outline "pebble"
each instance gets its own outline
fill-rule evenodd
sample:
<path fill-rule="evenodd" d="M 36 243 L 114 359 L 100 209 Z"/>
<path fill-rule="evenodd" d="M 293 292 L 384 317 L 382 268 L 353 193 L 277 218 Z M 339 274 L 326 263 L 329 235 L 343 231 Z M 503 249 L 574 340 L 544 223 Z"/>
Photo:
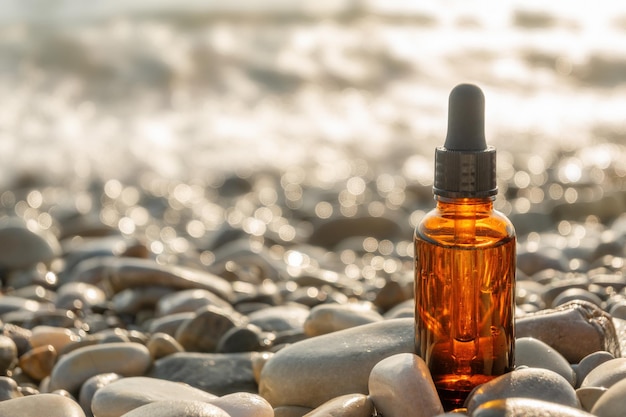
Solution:
<path fill-rule="evenodd" d="M 257 393 L 257 387 L 252 370 L 252 359 L 253 353 L 232 353 L 222 354 L 183 352 L 169 355 L 156 361 L 146 376 L 155 378 L 184 383 L 212 394 L 220 396 L 238 392 L 244 392 Z"/>
<path fill-rule="evenodd" d="M 122 378 L 122 375 L 114 373 L 105 373 L 103 374 L 99 374 L 89 378 L 82 385 L 79 394 L 79 403 L 87 415 L 89 417 L 93 415 L 91 406 L 94 395 L 99 389 Z"/>
<path fill-rule="evenodd" d="M 225 411 L 218 407 L 205 402 L 197 401 L 170 400 L 168 401 L 159 401 L 144 405 L 122 415 L 121 417 L 170 417 L 174 416 L 179 417 L 230 417 Z"/>
<path fill-rule="evenodd" d="M 270 348 L 275 338 L 274 333 L 268 332 L 263 332 L 261 328 L 252 324 L 245 324 L 230 329 L 220 338 L 216 348 L 216 352 L 223 353 L 246 352 L 264 350 Z"/>
<path fill-rule="evenodd" d="M 92 376 L 103 373 L 118 373 L 124 376 L 136 376 L 143 375 L 148 369 L 152 363 L 149 351 L 144 345 L 137 343 L 108 343 L 110 344 L 97 345 L 82 347 L 62 356 L 53 368 L 50 378 L 50 390 L 64 389 L 70 392 L 77 392 L 85 381 Z"/>
<path fill-rule="evenodd" d="M 305 335 L 309 337 L 316 336 L 365 324 L 382 321 L 383 317 L 377 311 L 373 310 L 371 304 L 367 303 L 350 303 L 346 304 L 323 304 L 312 308 L 303 325 Z"/>
<path fill-rule="evenodd" d="M 621 355 L 620 343 L 613 323 L 610 316 L 596 305 L 583 301 L 573 301 L 553 309 L 544 310 L 519 317 L 516 321 L 516 337 L 532 337 L 542 341 L 556 350 L 570 363 L 577 363 L 588 354 L 598 351 L 607 351 L 617 357 Z"/>
<path fill-rule="evenodd" d="M 274 417 L 274 412 L 272 406 L 262 397 L 256 394 L 241 392 L 225 395 L 209 401 L 213 405 L 217 406 L 227 412 L 230 417 Z"/>
<path fill-rule="evenodd" d="M 598 417 L 623 417 L 626 409 L 626 378 L 617 382 L 608 388 L 597 400 L 591 410 L 592 414 Z"/>
<path fill-rule="evenodd" d="M 50 326 L 45 326 L 41 325 L 33 328 L 30 339 L 30 344 L 33 348 L 50 345 L 54 347 L 57 352 L 60 352 L 66 346 L 79 340 L 80 340 L 80 336 L 75 332 L 69 329 Z"/>
<path fill-rule="evenodd" d="M 165 316 L 177 313 L 186 312 L 194 312 L 199 309 L 211 305 L 223 309 L 232 309 L 231 304 L 208 290 L 200 289 L 191 289 L 171 293 L 163 297 L 157 302 L 155 310 L 157 316 Z"/>
<path fill-rule="evenodd" d="M 333 398 L 343 395 L 356 393 L 367 394 L 370 370 L 381 360 L 397 353 L 412 353 L 414 349 L 414 319 L 395 319 L 355 327 L 304 340 L 279 350 L 263 367 L 258 392 L 275 407 L 283 405 L 295 405 L 314 408 Z"/>
<path fill-rule="evenodd" d="M 126 377 L 112 382 L 97 390 L 92 399 L 91 408 L 95 417 L 118 417 L 130 411 L 143 405 L 159 401 L 170 400 L 198 401 L 207 402 L 214 400 L 216 396 L 188 385 L 155 378 L 141 377 Z"/>
<path fill-rule="evenodd" d="M 175 338 L 165 333 L 157 332 L 151 335 L 146 345 L 150 353 L 151 357 L 155 360 L 169 355 L 175 353 L 180 352 L 184 352 L 184 347 L 177 342 Z"/>
<path fill-rule="evenodd" d="M 401 353 L 384 358 L 372 368 L 369 378 L 368 385 L 370 396 L 377 410 L 387 417 L 401 417 L 410 415 L 414 417 L 429 417 L 443 412 L 443 407 L 438 395 L 428 367 L 422 358 L 412 353 Z"/>
<path fill-rule="evenodd" d="M 91 284 L 79 282 L 70 282 L 60 286 L 57 290 L 57 297 L 55 302 L 55 306 L 60 309 L 72 310 L 77 309 L 91 309 L 92 306 L 104 303 L 107 299 L 105 292 L 100 288 Z"/>
<path fill-rule="evenodd" d="M 9 337 L 0 334 L 0 375 L 6 375 L 9 370 L 13 369 L 17 362 L 17 347 L 14 341 Z"/>
<path fill-rule="evenodd" d="M 186 351 L 193 352 L 215 352 L 220 339 L 227 331 L 233 328 L 244 324 L 244 318 L 235 311 L 223 309 L 212 305 L 208 305 L 195 312 L 193 318 L 181 323 L 174 337 Z"/>
<path fill-rule="evenodd" d="M 587 387 L 583 388 L 577 388 L 576 393 L 580 402 L 582 409 L 586 411 L 591 411 L 597 401 L 608 389 L 603 387 Z"/>
<path fill-rule="evenodd" d="M 584 357 L 577 365 L 575 369 L 577 376 L 577 382 L 576 387 L 580 387 L 580 386 L 587 375 L 594 369 L 601 364 L 610 360 L 615 359 L 614 355 L 608 352 L 604 351 L 599 351 L 590 354 Z"/>
<path fill-rule="evenodd" d="M 277 332 L 295 330 L 302 330 L 305 322 L 310 312 L 309 308 L 299 304 L 292 304 L 283 306 L 273 306 L 256 311 L 248 315 L 249 323 L 253 324 L 259 327 L 264 331 L 273 332 Z"/>
<path fill-rule="evenodd" d="M 59 255 L 61 251 L 60 244 L 53 234 L 36 226 L 37 223 L 31 224 L 27 227 L 24 221 L 16 217 L 5 217 L 0 220 L 0 267 L 6 270 L 14 270 L 28 267 L 36 264 L 40 262 L 47 263 L 51 261 Z"/>
<path fill-rule="evenodd" d="M 609 388 L 614 384 L 619 381 L 626 378 L 626 358 L 615 358 L 601 363 L 588 373 L 580 385 L 581 388 L 590 387 L 600 387 Z"/>
<path fill-rule="evenodd" d="M 486 402 L 475 409 L 471 415 L 473 417 L 592 417 L 594 416 L 577 408 L 540 400 L 528 398 L 508 398 L 506 399 L 499 399 Z"/>
<path fill-rule="evenodd" d="M 57 352 L 53 345 L 37 346 L 19 358 L 19 365 L 24 373 L 36 381 L 40 381 L 50 374 L 57 359 Z"/>
<path fill-rule="evenodd" d="M 167 316 L 162 317 L 151 320 L 148 326 L 148 332 L 153 334 L 156 333 L 165 333 L 171 336 L 175 337 L 177 331 L 181 324 L 190 320 L 195 317 L 195 313 L 188 312 L 186 313 L 178 313 Z"/>
<path fill-rule="evenodd" d="M 476 387 L 466 399 L 465 405 L 470 415 L 482 404 L 492 400 L 496 400 L 520 397 L 542 400 L 571 407 L 578 408 L 579 405 L 575 390 L 567 380 L 555 372 L 546 369 L 534 368 L 522 368 L 497 377 Z"/>
<path fill-rule="evenodd" d="M 361 394 L 347 394 L 330 400 L 311 411 L 305 414 L 299 414 L 303 417 L 370 417 L 374 411 L 374 405 L 371 399 L 367 395 Z"/>
<path fill-rule="evenodd" d="M 0 376 L 0 404 L 2 401 L 9 400 L 15 398 L 22 397 L 23 395 L 19 390 L 17 383 L 14 379 L 4 376 Z"/>
<path fill-rule="evenodd" d="M 275 408 L 274 409 L 274 417 L 302 417 L 314 410 L 308 407 L 292 406 L 280 406 Z"/>
<path fill-rule="evenodd" d="M 4 417 L 37 417 L 41 416 L 52 417 L 85 417 L 85 414 L 80 405 L 71 399 L 60 395 L 43 393 L 45 394 L 31 395 L 3 401 L 0 402 L 0 414 Z"/>
<path fill-rule="evenodd" d="M 576 374 L 566 359 L 558 352 L 542 341 L 529 337 L 523 337 L 515 339 L 515 362 L 516 366 L 524 366 L 548 369 L 553 371 L 564 377 L 572 386 L 576 386 Z"/>

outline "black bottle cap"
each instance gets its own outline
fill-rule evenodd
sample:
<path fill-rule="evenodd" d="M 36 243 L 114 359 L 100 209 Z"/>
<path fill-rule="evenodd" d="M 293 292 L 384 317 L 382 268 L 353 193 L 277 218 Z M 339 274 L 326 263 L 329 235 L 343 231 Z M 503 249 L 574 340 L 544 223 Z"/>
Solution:
<path fill-rule="evenodd" d="M 451 198 L 480 198 L 492 196 L 497 194 L 496 176 L 496 152 L 494 147 L 486 144 L 484 132 L 484 115 L 485 101 L 483 93 L 477 86 L 469 84 L 460 84 L 452 90 L 449 97 L 448 120 L 448 130 L 444 145 L 435 149 L 435 173 L 433 190 L 436 195 Z"/>

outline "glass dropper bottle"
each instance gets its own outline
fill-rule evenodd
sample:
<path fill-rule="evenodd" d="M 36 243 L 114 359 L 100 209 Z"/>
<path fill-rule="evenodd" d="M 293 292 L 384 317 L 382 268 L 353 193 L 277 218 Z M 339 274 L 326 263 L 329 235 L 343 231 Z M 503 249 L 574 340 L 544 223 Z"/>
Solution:
<path fill-rule="evenodd" d="M 487 146 L 484 133 L 484 95 L 478 87 L 470 84 L 461 84 L 453 89 L 449 96 L 448 130 L 444 145 L 435 149 L 435 162 L 434 193 L 437 207 L 426 215 L 416 228 L 414 238 L 415 255 L 416 351 L 427 363 L 445 409 L 450 410 L 461 407 L 470 391 L 476 386 L 514 368 L 514 331 L 515 233 L 512 223 L 502 214 L 492 208 L 496 192 L 496 152 L 494 147 Z"/>

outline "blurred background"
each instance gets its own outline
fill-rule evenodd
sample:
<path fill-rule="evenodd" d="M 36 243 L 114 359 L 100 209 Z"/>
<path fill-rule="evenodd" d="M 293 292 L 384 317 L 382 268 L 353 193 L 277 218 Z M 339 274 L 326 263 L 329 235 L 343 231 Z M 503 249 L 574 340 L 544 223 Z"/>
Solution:
<path fill-rule="evenodd" d="M 613 1 L 460 1 L 412 2 L 397 0 L 245 0 L 211 1 L 117 0 L 86 2 L 79 0 L 6 1 L 0 7 L 0 185 L 4 191 L 17 184 L 61 184 L 76 194 L 97 182 L 109 185 L 109 196 L 120 196 L 124 184 L 133 183 L 156 192 L 159 177 L 200 186 L 232 176 L 243 178 L 271 169 L 283 173 L 282 184 L 307 182 L 317 188 L 330 188 L 339 182 L 355 196 L 371 181 L 387 201 L 394 190 L 423 187 L 428 196 L 432 180 L 434 147 L 444 143 L 448 92 L 458 83 L 475 82 L 486 92 L 488 141 L 497 147 L 500 190 L 497 207 L 510 215 L 548 212 L 560 204 L 603 202 L 609 193 L 617 207 L 606 216 L 613 217 L 622 209 L 619 195 L 626 175 L 626 4 Z M 7 195 L 0 203 L 7 207 L 15 203 L 15 196 Z M 92 205 L 75 202 L 79 210 L 87 211 Z M 403 205 L 405 195 L 386 203 Z M 597 208 L 582 209 L 582 217 L 596 212 Z M 422 205 L 433 205 L 429 196 Z"/>

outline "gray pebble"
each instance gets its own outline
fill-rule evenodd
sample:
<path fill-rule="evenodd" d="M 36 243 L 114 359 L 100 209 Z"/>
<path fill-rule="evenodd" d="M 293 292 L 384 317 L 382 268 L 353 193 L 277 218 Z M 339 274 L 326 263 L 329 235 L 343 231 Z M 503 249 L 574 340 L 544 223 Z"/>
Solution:
<path fill-rule="evenodd" d="M 175 338 L 187 352 L 215 352 L 220 338 L 230 329 L 244 324 L 244 318 L 238 313 L 232 310 L 227 310 L 211 305 L 209 305 L 198 310 L 193 318 L 182 323 L 175 334 Z"/>
<path fill-rule="evenodd" d="M 542 341 L 529 337 L 522 337 L 515 340 L 515 362 L 516 366 L 520 366 L 525 365 L 529 367 L 542 368 L 552 370 L 565 378 L 574 387 L 576 383 L 576 374 L 566 359 L 558 352 Z"/>
<path fill-rule="evenodd" d="M 9 370 L 13 369 L 17 362 L 17 347 L 14 341 L 9 337 L 0 334 L 0 375 L 6 375 Z"/>
<path fill-rule="evenodd" d="M 277 332 L 291 330 L 302 330 L 306 319 L 309 314 L 309 308 L 298 304 L 270 307 L 256 311 L 248 315 L 249 322 L 260 327 L 263 331 Z"/>
<path fill-rule="evenodd" d="M 597 387 L 586 387 L 584 388 L 577 388 L 576 392 L 580 402 L 582 409 L 586 411 L 591 411 L 597 401 L 609 388 Z"/>
<path fill-rule="evenodd" d="M 594 416 L 575 407 L 567 406 L 551 402 L 527 398 L 508 398 L 489 401 L 476 408 L 471 415 L 473 417 L 592 417 Z"/>
<path fill-rule="evenodd" d="M 576 387 L 580 387 L 581 383 L 589 373 L 594 369 L 601 364 L 610 360 L 615 359 L 614 355 L 608 352 L 604 351 L 599 351 L 590 354 L 586 356 L 579 362 L 577 367 L 575 368 L 577 376 L 577 383 Z"/>
<path fill-rule="evenodd" d="M 465 404 L 470 414 L 482 404 L 494 400 L 521 397 L 542 400 L 571 407 L 578 408 L 578 400 L 575 390 L 567 380 L 555 372 L 546 369 L 534 368 L 525 368 L 516 370 L 498 377 L 479 386 L 471 392 L 466 400 Z"/>
<path fill-rule="evenodd" d="M 602 387 L 609 388 L 614 384 L 621 380 L 626 378 L 626 358 L 616 358 L 603 362 L 590 371 L 583 380 L 580 386 L 581 388 L 588 387 Z"/>
<path fill-rule="evenodd" d="M 89 378 L 82 385 L 79 394 L 79 404 L 88 416 L 92 416 L 91 405 L 93 397 L 99 389 L 124 377 L 122 375 L 114 373 L 106 373 L 104 374 L 99 374 Z"/>
<path fill-rule="evenodd" d="M 623 417 L 626 409 L 626 379 L 622 379 L 610 387 L 605 393 L 601 395 L 595 403 L 591 411 L 592 414 L 598 417 Z"/>

